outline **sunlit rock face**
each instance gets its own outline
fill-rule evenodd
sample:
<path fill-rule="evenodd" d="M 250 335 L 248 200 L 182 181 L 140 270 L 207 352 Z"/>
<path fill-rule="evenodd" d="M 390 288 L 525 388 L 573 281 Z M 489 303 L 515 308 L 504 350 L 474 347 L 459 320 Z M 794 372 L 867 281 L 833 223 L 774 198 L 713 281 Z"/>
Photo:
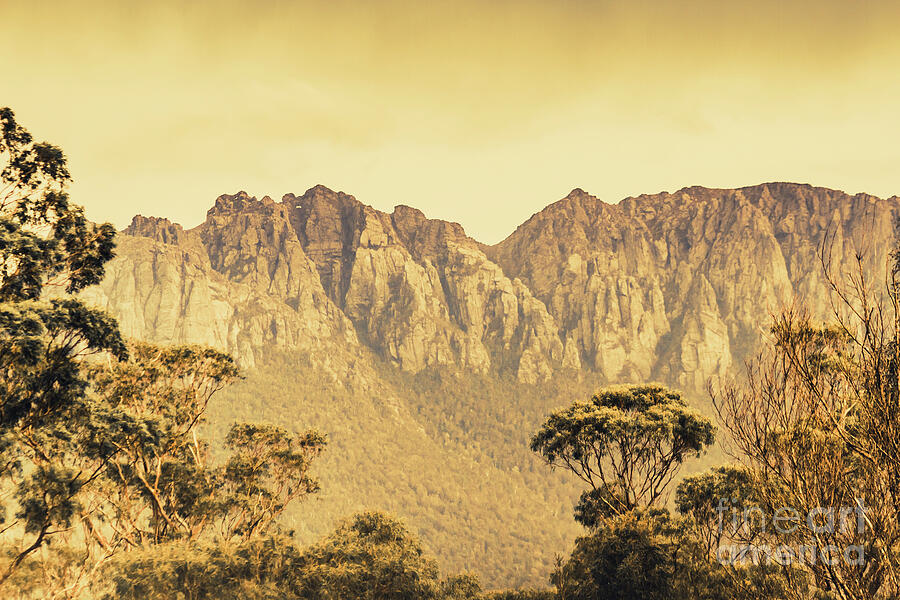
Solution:
<path fill-rule="evenodd" d="M 773 313 L 799 300 L 811 306 L 814 315 L 827 319 L 831 305 L 822 266 L 823 251 L 835 275 L 854 267 L 858 253 L 879 284 L 894 240 L 893 220 L 898 198 L 885 200 L 796 184 L 770 184 L 734 190 L 691 188 L 607 204 L 579 189 L 532 217 L 501 243 L 489 248 L 469 238 L 459 224 L 429 219 L 418 209 L 398 205 L 390 215 L 360 203 L 353 197 L 318 185 L 299 196 L 288 194 L 279 202 L 242 193 L 219 196 L 203 224 L 189 231 L 164 219 L 137 216 L 119 238 L 118 256 L 109 266 L 106 279 L 88 294 L 119 317 L 126 335 L 166 342 L 199 342 L 227 349 L 249 365 L 270 347 L 308 352 L 348 366 L 369 351 L 404 371 L 417 372 L 430 367 L 485 373 L 510 374 L 522 382 L 537 383 L 558 373 L 594 371 L 609 381 L 659 380 L 699 391 L 710 378 L 732 372 L 756 351 Z"/>
<path fill-rule="evenodd" d="M 797 301 L 810 305 L 814 315 L 826 320 L 831 306 L 820 257 L 824 249 L 836 277 L 854 267 L 859 252 L 877 287 L 894 242 L 894 215 L 899 199 L 884 200 L 803 185 L 777 183 L 733 190 L 689 188 L 676 192 L 627 199 L 616 205 L 607 204 L 578 189 L 529 219 L 507 239 L 488 250 L 488 256 L 500 265 L 507 275 L 521 279 L 556 319 L 569 363 L 597 370 L 613 381 L 663 380 L 690 389 L 702 389 L 708 379 L 741 366 L 757 349 L 772 315 Z"/>
<path fill-rule="evenodd" d="M 402 205 L 389 215 L 362 204 L 351 197 L 317 185 L 301 196 L 287 195 L 279 202 L 242 193 L 219 196 L 203 224 L 188 232 L 164 219 L 138 217 L 119 237 L 118 257 L 110 264 L 105 281 L 88 295 L 120 317 L 126 335 L 164 342 L 186 341 L 211 344 L 234 353 L 245 364 L 251 364 L 267 347 L 314 352 L 336 343 L 353 348 L 362 344 L 405 371 L 416 372 L 431 366 L 483 373 L 508 372 L 526 383 L 546 379 L 563 364 L 563 348 L 555 321 L 521 281 L 512 281 L 457 224 L 427 219 L 420 211 Z"/>

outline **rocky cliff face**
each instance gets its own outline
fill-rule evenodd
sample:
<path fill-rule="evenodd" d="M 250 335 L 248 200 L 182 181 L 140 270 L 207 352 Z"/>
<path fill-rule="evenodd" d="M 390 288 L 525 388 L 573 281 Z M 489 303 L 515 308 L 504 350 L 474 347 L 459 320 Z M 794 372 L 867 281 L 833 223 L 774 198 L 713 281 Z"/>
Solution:
<path fill-rule="evenodd" d="M 89 300 L 110 310 L 118 319 L 125 336 L 165 343 L 201 343 L 230 351 L 245 366 L 253 366 L 266 349 L 281 348 L 306 351 L 321 350 L 321 364 L 339 378 L 361 353 L 352 325 L 320 289 L 316 269 L 295 240 L 286 239 L 279 221 L 265 214 L 266 203 L 246 199 L 246 210 L 227 212 L 221 207 L 227 202 L 221 197 L 204 225 L 188 232 L 164 219 L 137 217 L 117 240 L 117 257 L 108 266 L 105 281 L 85 293 Z"/>
<path fill-rule="evenodd" d="M 375 210 L 346 195 L 318 186 L 299 196 L 288 194 L 278 203 L 267 197 L 259 200 L 244 193 L 220 196 L 202 225 L 188 232 L 164 219 L 138 216 L 119 238 L 119 257 L 111 264 L 105 281 L 91 292 L 93 299 L 120 317 L 126 335 L 166 342 L 187 341 L 212 344 L 235 353 L 243 364 L 251 364 L 268 347 L 318 353 L 332 343 L 354 353 L 361 343 L 405 371 L 417 372 L 427 367 L 443 367 L 480 373 L 509 372 L 525 383 L 546 379 L 562 364 L 563 350 L 553 318 L 522 282 L 509 279 L 456 224 L 430 220 L 413 208 L 399 207 L 390 215 Z"/>
<path fill-rule="evenodd" d="M 849 196 L 841 192 L 797 184 L 768 184 L 734 190 L 690 188 L 675 192 L 627 199 L 612 206 L 578 189 L 530 219 L 487 254 L 510 276 L 520 278 L 546 306 L 558 324 L 568 363 L 599 371 L 609 380 L 663 380 L 691 390 L 702 389 L 707 380 L 740 365 L 755 351 L 772 314 L 798 300 L 811 305 L 815 316 L 827 318 L 830 305 L 820 255 L 826 248 L 836 275 L 852 267 L 859 252 L 871 273 L 879 278 L 894 242 L 893 224 L 898 198 L 883 200 L 866 195 Z"/>
<path fill-rule="evenodd" d="M 469 239 L 458 224 L 426 219 L 420 211 L 402 206 L 389 215 L 361 204 L 352 197 L 317 186 L 299 197 L 287 194 L 282 201 L 296 236 L 317 268 L 324 291 L 354 324 L 364 342 L 404 370 L 416 372 L 428 367 L 452 367 L 484 373 L 493 369 L 510 369 L 523 381 L 534 381 L 548 375 L 561 360 L 561 349 L 553 321 L 524 285 L 509 280 L 498 266 L 489 261 L 476 243 Z"/>
<path fill-rule="evenodd" d="M 406 372 L 435 367 L 482 373 L 511 373 L 522 382 L 536 382 L 568 370 L 593 370 L 609 381 L 663 380 L 693 390 L 742 363 L 756 348 L 770 314 L 800 298 L 824 319 L 830 307 L 819 256 L 825 246 L 836 273 L 852 265 L 859 252 L 874 273 L 881 273 L 893 241 L 893 220 L 898 201 L 792 184 L 770 184 L 735 190 L 693 188 L 607 204 L 579 189 L 530 218 L 502 243 L 488 248 L 469 238 L 458 224 L 429 219 L 417 209 L 400 205 L 389 215 L 319 185 L 300 196 L 288 194 L 279 202 L 241 194 L 219 196 L 203 225 L 188 231 L 163 219 L 137 217 L 119 239 L 119 254 L 93 298 L 119 316 L 126 334 L 167 342 L 194 341 L 226 348 L 249 365 L 268 347 L 315 352 L 333 346 L 356 357 L 366 347 Z"/>

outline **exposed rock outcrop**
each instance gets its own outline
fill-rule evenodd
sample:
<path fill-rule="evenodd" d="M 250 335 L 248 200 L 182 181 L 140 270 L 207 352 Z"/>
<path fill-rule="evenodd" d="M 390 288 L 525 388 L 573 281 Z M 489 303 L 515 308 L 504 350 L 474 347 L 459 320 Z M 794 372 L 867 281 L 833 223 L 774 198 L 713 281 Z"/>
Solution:
<path fill-rule="evenodd" d="M 120 317 L 128 334 L 163 341 L 196 341 L 224 347 L 249 364 L 271 344 L 282 349 L 315 352 L 329 344 L 370 349 L 405 371 L 417 372 L 430 367 L 485 373 L 511 373 L 524 382 L 538 382 L 564 370 L 592 370 L 610 381 L 662 380 L 694 391 L 740 364 L 754 352 L 771 314 L 799 298 L 825 319 L 830 306 L 819 256 L 824 247 L 835 273 L 852 266 L 859 252 L 872 272 L 880 275 L 893 242 L 894 198 L 886 200 L 793 184 L 769 184 L 734 190 L 691 188 L 607 204 L 579 189 L 530 218 L 502 243 L 488 248 L 469 238 L 459 224 L 429 219 L 418 209 L 399 205 L 390 215 L 363 204 L 351 196 L 318 185 L 300 196 L 288 194 L 279 202 L 242 193 L 219 196 L 202 226 L 187 231 L 164 219 L 137 216 L 120 238 L 119 255 L 95 297 Z"/>
<path fill-rule="evenodd" d="M 352 325 L 321 291 L 315 269 L 297 242 L 285 238 L 278 219 L 267 219 L 264 213 L 247 210 L 229 213 L 231 218 L 217 211 L 226 203 L 220 198 L 205 226 L 186 232 L 165 220 L 136 217 L 130 227 L 118 237 L 117 257 L 109 263 L 103 283 L 84 292 L 88 299 L 116 314 L 125 336 L 165 343 L 201 343 L 224 349 L 235 355 L 240 363 L 250 367 L 268 347 L 312 351 L 323 350 L 321 360 L 338 375 L 361 350 Z"/>
<path fill-rule="evenodd" d="M 219 196 L 203 224 L 188 232 L 164 219 L 137 217 L 120 238 L 119 254 L 99 290 L 92 292 L 99 302 L 121 316 L 126 334 L 167 342 L 186 341 L 209 343 L 228 349 L 249 365 L 270 344 L 285 350 L 318 351 L 323 340 L 344 340 L 353 347 L 358 339 L 404 370 L 416 372 L 428 367 L 445 367 L 482 373 L 507 371 L 526 383 L 546 379 L 562 365 L 563 349 L 554 319 L 523 283 L 507 278 L 500 267 L 487 259 L 479 244 L 468 238 L 459 224 L 430 220 L 413 208 L 399 207 L 390 215 L 361 204 L 352 197 L 317 185 L 301 196 L 288 194 L 278 203 L 267 197 L 258 200 L 245 193 Z"/>
<path fill-rule="evenodd" d="M 814 315 L 826 319 L 830 305 L 819 254 L 826 247 L 835 275 L 854 264 L 857 252 L 864 255 L 867 269 L 878 279 L 894 243 L 893 224 L 898 198 L 883 200 L 863 194 L 855 195 L 805 185 L 777 183 L 732 190 L 689 188 L 676 192 L 627 199 L 616 205 L 607 204 L 579 189 L 529 219 L 508 238 L 487 252 L 510 276 L 521 278 L 557 321 L 571 361 L 598 370 L 610 380 L 663 380 L 693 390 L 701 389 L 708 378 L 723 375 L 754 353 L 771 314 L 798 300 L 811 305 Z"/>

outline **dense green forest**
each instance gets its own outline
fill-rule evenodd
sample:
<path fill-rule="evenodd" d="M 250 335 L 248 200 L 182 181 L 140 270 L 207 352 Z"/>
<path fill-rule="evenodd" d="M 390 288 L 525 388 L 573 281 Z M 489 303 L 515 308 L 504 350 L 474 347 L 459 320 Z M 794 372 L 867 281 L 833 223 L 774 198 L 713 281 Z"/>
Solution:
<path fill-rule="evenodd" d="M 214 399 L 210 409 L 210 439 L 223 439 L 230 422 L 252 419 L 282 423 L 311 424 L 328 434 L 329 447 L 313 468 L 323 482 L 317 498 L 288 510 L 286 523 L 305 541 L 314 541 L 343 516 L 359 510 L 379 509 L 401 517 L 427 541 L 427 547 L 445 568 L 457 571 L 476 571 L 487 581 L 503 581 L 516 585 L 545 581 L 556 555 L 565 551 L 579 530 L 569 516 L 579 493 L 578 486 L 561 472 L 551 472 L 528 448 L 529 437 L 547 412 L 565 401 L 558 397 L 560 386 L 529 387 L 510 380 L 502 391 L 494 378 L 431 372 L 410 375 L 385 365 L 385 380 L 391 385 L 376 397 L 350 391 L 341 396 L 315 376 L 315 366 L 295 356 L 282 356 L 255 370 Z M 549 510 L 564 526 L 558 531 L 549 530 L 541 520 Z M 397 409 L 383 399 L 403 398 L 396 406 L 413 407 L 411 412 Z M 516 405 L 502 405 L 498 399 L 516 397 Z M 478 547 L 488 559 L 479 561 L 474 551 Z"/>
<path fill-rule="evenodd" d="M 420 535 L 426 548 L 450 571 L 476 571 L 487 586 L 499 582 L 516 587 L 545 583 L 558 555 L 568 552 L 581 527 L 570 517 L 582 488 L 562 470 L 549 470 L 542 458 L 529 449 L 529 441 L 548 413 L 576 398 L 590 398 L 600 383 L 585 377 L 560 378 L 536 385 L 482 375 L 431 370 L 412 375 L 382 363 L 379 379 L 388 385 L 376 395 L 351 390 L 336 395 L 334 384 L 318 376 L 313 357 L 273 354 L 268 363 L 258 366 L 214 398 L 209 409 L 209 435 L 212 440 L 223 439 L 231 422 L 247 420 L 314 426 L 328 434 L 329 448 L 312 468 L 323 482 L 317 497 L 286 511 L 287 522 L 305 542 L 325 534 L 343 516 L 359 510 L 378 509 L 401 517 Z M 696 472 L 722 459 L 718 447 L 687 464 L 684 473 Z M 554 518 L 554 528 L 544 522 L 548 515 Z M 413 407 L 408 414 L 401 407 Z"/>
<path fill-rule="evenodd" d="M 436 371 L 402 375 L 384 364 L 384 387 L 336 394 L 323 386 L 309 357 L 280 356 L 244 379 L 230 355 L 199 346 L 164 347 L 121 338 L 115 319 L 79 300 L 78 291 L 99 281 L 114 251 L 114 228 L 92 224 L 67 196 L 69 175 L 61 149 L 34 141 L 8 108 L 0 113 L 0 509 L 0 592 L 4 598 L 586 599 L 783 598 L 852 599 L 897 597 L 900 491 L 900 259 L 897 255 L 887 291 L 869 289 L 864 269 L 848 274 L 825 271 L 837 306 L 832 324 L 813 323 L 802 308 L 773 317 L 768 346 L 741 378 L 709 387 L 716 420 L 696 409 L 677 391 L 653 384 L 605 387 L 582 377 L 535 386 Z M 541 590 L 485 591 L 460 543 L 496 549 L 490 575 L 494 580 L 546 582 Z M 519 535 L 537 529 L 535 507 L 555 504 L 570 525 L 543 540 Z M 371 474 L 347 465 L 385 464 L 379 455 L 404 458 L 375 482 Z M 325 493 L 343 499 L 329 504 L 342 514 L 318 514 L 316 499 Z M 461 497 L 477 497 L 484 512 L 460 511 Z M 396 516 L 397 507 L 419 504 L 435 510 Z M 454 492 L 434 483 L 449 479 L 459 483 Z M 515 404 L 497 405 L 497 397 L 515 397 Z"/>

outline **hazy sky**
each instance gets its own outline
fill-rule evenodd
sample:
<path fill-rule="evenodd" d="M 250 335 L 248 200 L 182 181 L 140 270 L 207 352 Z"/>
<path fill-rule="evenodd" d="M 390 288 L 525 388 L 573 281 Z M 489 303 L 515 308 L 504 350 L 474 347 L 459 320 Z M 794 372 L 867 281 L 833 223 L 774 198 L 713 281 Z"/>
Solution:
<path fill-rule="evenodd" d="M 9 105 L 35 136 L 61 145 L 70 157 L 74 199 L 87 207 L 89 217 L 125 226 L 134 213 L 167 216 L 189 227 L 199 223 L 217 195 L 241 190 L 277 198 L 321 183 L 388 212 L 396 204 L 412 204 L 433 217 L 460 221 L 471 235 L 486 242 L 497 242 L 535 212 L 579 186 L 607 201 L 694 185 L 730 187 L 783 179 L 888 196 L 900 193 L 900 1 L 698 1 L 482 0 L 397 2 L 373 0 L 286 1 L 74 2 L 0 0 L 0 105 Z"/>

